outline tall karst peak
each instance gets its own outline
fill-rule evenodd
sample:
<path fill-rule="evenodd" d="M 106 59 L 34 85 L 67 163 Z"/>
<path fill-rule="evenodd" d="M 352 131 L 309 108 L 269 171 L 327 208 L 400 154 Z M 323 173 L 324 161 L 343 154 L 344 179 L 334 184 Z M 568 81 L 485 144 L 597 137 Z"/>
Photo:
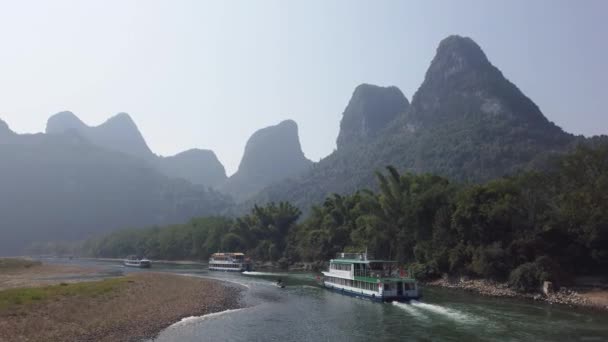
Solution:
<path fill-rule="evenodd" d="M 58 134 L 63 133 L 70 130 L 75 130 L 79 132 L 88 127 L 74 114 L 70 111 L 62 111 L 52 116 L 47 120 L 46 129 L 46 134 Z"/>
<path fill-rule="evenodd" d="M 424 126 L 434 126 L 450 121 L 470 122 L 475 121 L 506 121 L 535 126 L 543 126 L 548 129 L 556 129 L 554 125 L 547 120 L 536 105 L 505 77 L 499 69 L 492 65 L 480 47 L 470 38 L 453 35 L 448 37 L 441 41 L 429 68 L 426 73 L 424 81 L 414 96 L 406 120 L 408 129 L 412 130 Z"/>
<path fill-rule="evenodd" d="M 277 167 L 271 163 L 282 161 L 281 158 L 287 158 L 284 160 L 291 160 L 296 163 L 294 167 L 304 163 L 309 164 L 302 151 L 298 134 L 298 127 L 296 122 L 292 120 L 285 120 L 276 125 L 263 128 L 255 132 L 249 139 L 246 144 L 244 155 L 239 165 L 238 172 L 264 172 L 269 168 Z"/>
<path fill-rule="evenodd" d="M 456 35 L 452 35 L 441 41 L 437 49 L 436 54 L 427 73 L 427 76 L 436 76 L 441 77 L 445 80 L 454 75 L 473 70 L 477 70 L 491 66 L 485 54 L 477 43 L 468 37 L 463 37 Z"/>
<path fill-rule="evenodd" d="M 407 109 L 409 105 L 408 100 L 398 88 L 394 86 L 384 87 L 368 84 L 362 84 L 356 87 L 350 100 L 344 111 L 340 126 L 340 131 L 337 141 L 337 145 L 338 149 L 376 137 L 385 127 L 399 115 L 404 113 Z"/>
<path fill-rule="evenodd" d="M 255 132 L 247 141 L 244 153 L 237 172 L 228 179 L 220 189 L 240 200 L 245 199 L 269 184 L 297 175 L 310 167 L 313 163 L 305 157 L 302 151 L 298 135 L 298 126 L 294 120 L 286 120 L 276 125 L 263 128 Z"/>

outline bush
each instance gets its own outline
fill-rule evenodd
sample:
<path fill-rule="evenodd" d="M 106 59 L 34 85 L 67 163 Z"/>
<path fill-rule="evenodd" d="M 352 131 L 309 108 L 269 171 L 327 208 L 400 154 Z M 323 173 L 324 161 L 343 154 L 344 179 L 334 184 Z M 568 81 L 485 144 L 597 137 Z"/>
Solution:
<path fill-rule="evenodd" d="M 539 291 L 541 286 L 544 281 L 552 281 L 557 289 L 561 273 L 559 266 L 554 260 L 546 256 L 541 256 L 533 262 L 524 263 L 512 271 L 509 277 L 509 286 L 515 290 L 521 292 L 534 292 Z"/>
<path fill-rule="evenodd" d="M 409 265 L 408 271 L 412 273 L 407 276 L 413 277 L 420 280 L 425 280 L 437 278 L 439 277 L 439 271 L 434 263 L 425 264 L 419 263 L 414 263 Z"/>
<path fill-rule="evenodd" d="M 491 278 L 503 281 L 508 274 L 509 266 L 506 260 L 508 259 L 507 255 L 498 242 L 489 246 L 483 247 L 479 247 L 476 251 L 472 259 L 471 268 L 476 274 L 486 278 Z"/>
<path fill-rule="evenodd" d="M 540 290 L 539 269 L 535 263 L 529 262 L 523 264 L 519 266 L 510 273 L 509 280 L 509 287 L 519 292 L 534 292 Z"/>

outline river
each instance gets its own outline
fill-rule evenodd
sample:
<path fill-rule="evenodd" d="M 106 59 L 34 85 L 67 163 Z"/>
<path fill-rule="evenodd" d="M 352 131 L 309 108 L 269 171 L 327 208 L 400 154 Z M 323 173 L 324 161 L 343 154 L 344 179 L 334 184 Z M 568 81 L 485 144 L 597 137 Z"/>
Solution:
<path fill-rule="evenodd" d="M 205 316 L 188 318 L 165 329 L 152 341 L 157 342 L 182 341 L 410 341 L 608 341 L 608 314 L 592 310 L 513 299 L 484 297 L 458 290 L 434 288 L 424 288 L 423 299 L 409 303 L 388 303 L 382 304 L 346 296 L 326 290 L 316 285 L 314 274 L 249 272 L 244 274 L 209 272 L 198 266 L 182 266 L 154 265 L 153 269 L 196 277 L 219 279 L 242 288 L 244 308 Z M 287 284 L 286 288 L 280 289 L 273 284 L 279 276 Z M 124 269 L 129 272 L 140 270 Z"/>

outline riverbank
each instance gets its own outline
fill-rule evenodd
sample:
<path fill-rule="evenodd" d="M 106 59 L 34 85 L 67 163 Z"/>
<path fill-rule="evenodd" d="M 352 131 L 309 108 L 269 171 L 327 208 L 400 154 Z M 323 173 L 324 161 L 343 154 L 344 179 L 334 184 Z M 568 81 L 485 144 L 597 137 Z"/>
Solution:
<path fill-rule="evenodd" d="M 559 290 L 546 295 L 527 293 L 519 293 L 509 288 L 507 284 L 484 279 L 460 279 L 452 281 L 448 279 L 443 278 L 432 281 L 426 282 L 423 285 L 429 286 L 464 290 L 486 296 L 516 298 L 538 301 L 543 301 L 552 304 L 559 304 L 573 306 L 584 307 L 608 311 L 608 291 L 599 289 L 591 289 L 583 291 L 571 289 L 563 287 Z"/>
<path fill-rule="evenodd" d="M 117 271 L 111 272 L 99 267 L 83 267 L 72 265 L 48 264 L 29 259 L 9 258 L 0 258 L 0 290 L 24 287 L 33 287 L 63 283 L 74 283 L 78 282 L 103 279 L 112 276 L 122 275 L 122 272 Z"/>
<path fill-rule="evenodd" d="M 211 280 L 168 274 L 144 272 L 102 280 L 26 288 L 13 288 L 0 291 L 0 341 L 136 341 L 154 337 L 163 329 L 186 317 L 203 315 L 239 307 L 240 289 Z"/>

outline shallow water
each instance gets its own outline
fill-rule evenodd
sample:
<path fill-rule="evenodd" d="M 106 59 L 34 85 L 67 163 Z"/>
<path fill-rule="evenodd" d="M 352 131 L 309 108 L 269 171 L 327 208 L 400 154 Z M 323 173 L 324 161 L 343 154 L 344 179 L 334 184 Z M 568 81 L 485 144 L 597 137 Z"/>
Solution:
<path fill-rule="evenodd" d="M 224 280 L 243 288 L 243 303 L 246 308 L 198 317 L 188 318 L 165 329 L 154 341 L 365 341 L 373 340 L 384 341 L 497 341 L 608 341 L 608 314 L 591 310 L 512 299 L 482 297 L 459 290 L 424 288 L 423 299 L 406 303 L 378 303 L 346 296 L 317 287 L 314 274 L 256 272 L 245 274 L 207 272 L 198 266 L 175 268 L 169 265 L 159 266 L 152 270 L 180 273 L 184 275 Z M 275 288 L 274 283 L 279 276 L 287 284 L 285 289 Z M 125 269 L 124 272 L 138 272 L 138 269 Z"/>

